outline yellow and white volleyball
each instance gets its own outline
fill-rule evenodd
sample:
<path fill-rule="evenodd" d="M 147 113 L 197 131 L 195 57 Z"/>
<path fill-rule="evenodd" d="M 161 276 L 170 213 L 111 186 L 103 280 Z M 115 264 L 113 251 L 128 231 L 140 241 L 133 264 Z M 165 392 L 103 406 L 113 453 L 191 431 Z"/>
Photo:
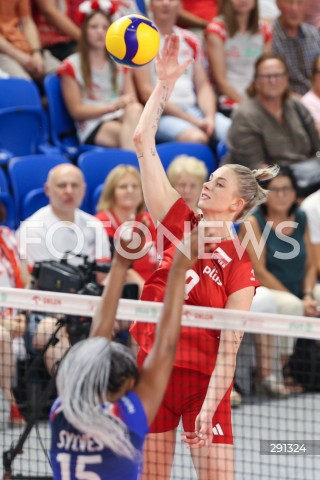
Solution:
<path fill-rule="evenodd" d="M 120 18 L 111 24 L 106 35 L 106 48 L 111 57 L 116 62 L 131 67 L 139 67 L 147 64 L 154 59 L 158 52 L 160 44 L 160 35 L 156 27 L 151 20 L 141 15 L 128 15 Z"/>

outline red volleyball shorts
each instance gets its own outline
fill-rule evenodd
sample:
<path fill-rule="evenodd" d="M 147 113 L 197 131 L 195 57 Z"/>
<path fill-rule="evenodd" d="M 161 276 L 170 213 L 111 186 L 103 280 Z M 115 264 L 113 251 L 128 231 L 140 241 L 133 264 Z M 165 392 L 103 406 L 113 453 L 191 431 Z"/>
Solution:
<path fill-rule="evenodd" d="M 159 433 L 177 429 L 181 418 L 184 431 L 189 432 L 194 432 L 196 418 L 201 409 L 206 394 L 210 376 L 193 370 L 176 367 L 174 367 L 171 375 L 165 395 L 156 417 L 150 428 L 150 433 Z M 230 394 L 232 389 L 232 384 L 221 401 L 212 419 L 212 443 L 229 444 L 233 444 L 233 438 L 231 416 Z M 144 351 L 140 349 L 137 358 L 138 365 L 141 367 L 147 355 Z"/>

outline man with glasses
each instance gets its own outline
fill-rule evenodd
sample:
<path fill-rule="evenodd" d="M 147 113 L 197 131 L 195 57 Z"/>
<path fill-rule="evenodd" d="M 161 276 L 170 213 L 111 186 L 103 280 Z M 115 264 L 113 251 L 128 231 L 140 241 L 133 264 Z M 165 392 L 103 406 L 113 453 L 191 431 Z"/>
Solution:
<path fill-rule="evenodd" d="M 312 63 L 316 55 L 320 53 L 320 33 L 314 26 L 304 23 L 304 19 L 307 11 L 308 4 L 308 0 L 277 0 L 277 4 L 281 14 L 275 22 L 273 32 L 273 52 L 281 57 L 285 60 L 288 67 L 290 89 L 298 96 L 304 95 L 310 88 L 310 83 Z"/>

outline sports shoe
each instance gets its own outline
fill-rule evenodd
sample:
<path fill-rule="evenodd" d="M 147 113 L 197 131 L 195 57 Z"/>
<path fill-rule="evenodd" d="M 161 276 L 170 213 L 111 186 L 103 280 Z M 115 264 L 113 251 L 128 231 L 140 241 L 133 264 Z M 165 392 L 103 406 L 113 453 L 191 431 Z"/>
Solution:
<path fill-rule="evenodd" d="M 276 376 L 271 374 L 255 384 L 255 391 L 258 396 L 262 396 L 271 398 L 286 398 L 290 395 L 290 391 L 286 387 L 285 385 L 277 380 Z"/>

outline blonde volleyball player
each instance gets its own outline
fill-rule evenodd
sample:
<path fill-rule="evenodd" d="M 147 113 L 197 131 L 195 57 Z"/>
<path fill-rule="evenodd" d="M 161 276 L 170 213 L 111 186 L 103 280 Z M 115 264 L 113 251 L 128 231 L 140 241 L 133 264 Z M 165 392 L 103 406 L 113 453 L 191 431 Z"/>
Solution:
<path fill-rule="evenodd" d="M 166 175 L 155 147 L 155 136 L 160 118 L 177 79 L 184 74 L 191 60 L 180 65 L 178 61 L 179 39 L 177 35 L 168 35 L 162 53 L 157 57 L 156 64 L 158 82 L 145 106 L 134 136 L 135 146 L 139 161 L 145 202 L 154 222 L 158 221 L 177 239 L 183 238 L 186 222 L 192 229 L 202 218 L 206 223 L 211 222 L 211 234 L 220 241 L 218 254 L 208 259 L 200 259 L 188 270 L 186 278 L 186 303 L 196 305 L 249 311 L 257 283 L 248 254 L 242 250 L 229 224 L 243 220 L 255 206 L 265 201 L 267 193 L 259 184 L 259 179 L 272 178 L 278 171 L 277 167 L 253 171 L 240 165 L 227 165 L 217 169 L 203 186 L 198 206 L 203 212 L 202 217 L 194 213 L 171 185 Z M 186 442 L 191 450 L 193 462 L 200 480 L 233 480 L 233 437 L 232 432 L 230 398 L 236 362 L 236 356 L 242 337 L 241 333 L 193 328 L 183 328 L 181 334 L 172 375 L 164 399 L 151 429 L 146 445 L 144 480 L 169 480 L 176 441 L 176 430 L 182 418 Z M 162 302 L 175 247 L 166 234 L 160 266 L 145 283 L 141 299 Z M 140 346 L 137 362 L 141 365 L 148 361 L 154 340 L 154 325 L 136 322 L 131 328 L 131 332 Z"/>

